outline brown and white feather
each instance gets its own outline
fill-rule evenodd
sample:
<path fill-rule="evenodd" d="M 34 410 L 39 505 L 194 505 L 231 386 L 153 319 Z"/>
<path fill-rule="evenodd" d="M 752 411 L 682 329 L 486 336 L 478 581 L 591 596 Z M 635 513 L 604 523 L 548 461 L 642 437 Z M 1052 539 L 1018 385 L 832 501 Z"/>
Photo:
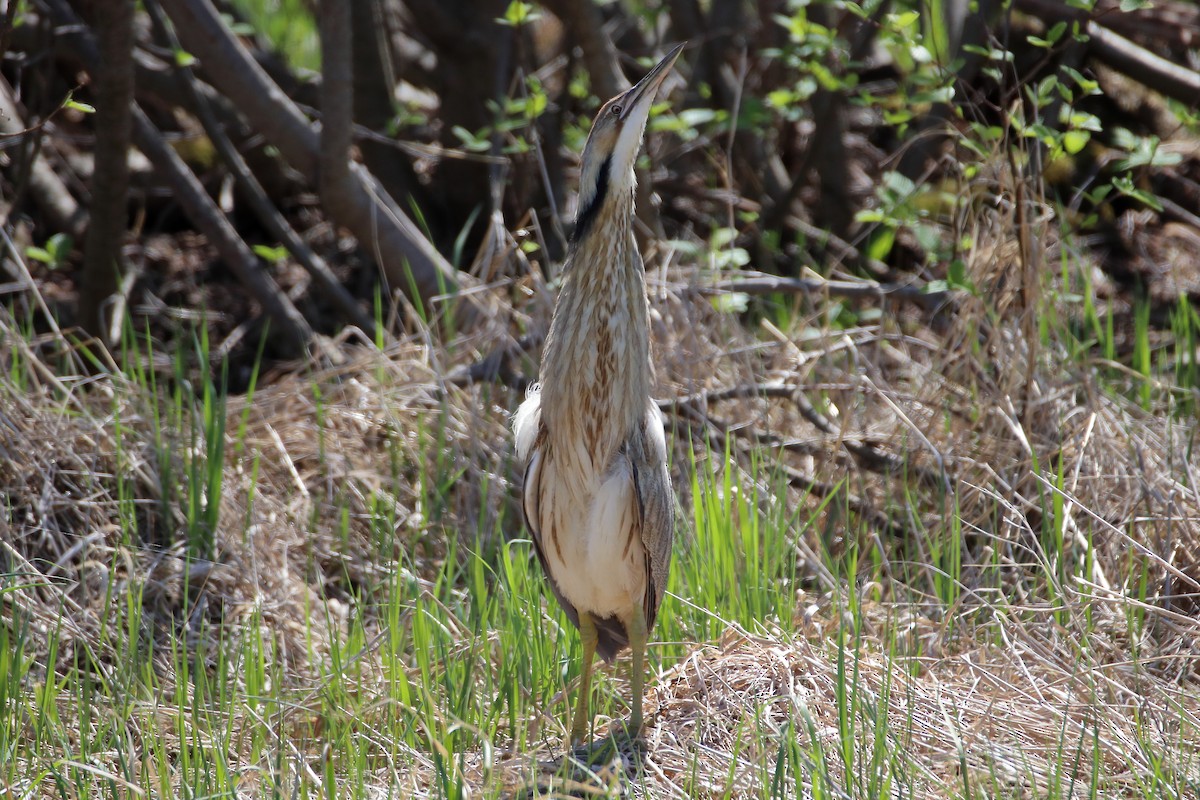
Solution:
<path fill-rule="evenodd" d="M 667 584 L 673 531 L 673 501 L 662 418 L 651 398 L 653 375 L 649 346 L 649 312 L 643 263 L 632 232 L 635 181 L 633 167 L 650 105 L 643 95 L 633 98 L 638 105 L 623 112 L 619 103 L 637 88 L 602 108 L 585 147 L 579 212 L 573 246 L 543 353 L 540 382 L 519 409 L 513 423 L 519 457 L 528 461 L 522 497 L 526 521 L 557 599 L 577 627 L 581 611 L 597 621 L 599 654 L 610 661 L 629 641 L 627 622 L 636 607 L 642 611 L 648 628 L 653 624 Z"/>

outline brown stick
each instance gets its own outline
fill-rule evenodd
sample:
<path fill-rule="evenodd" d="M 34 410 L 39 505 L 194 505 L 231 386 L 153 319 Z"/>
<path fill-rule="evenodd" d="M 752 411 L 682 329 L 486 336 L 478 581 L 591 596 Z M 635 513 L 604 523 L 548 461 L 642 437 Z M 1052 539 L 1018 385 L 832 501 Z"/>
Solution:
<path fill-rule="evenodd" d="M 798 279 L 759 274 L 747 273 L 747 277 L 721 282 L 715 285 L 698 287 L 702 293 L 708 295 L 718 295 L 736 292 L 752 295 L 760 295 L 776 293 L 790 293 L 810 295 L 825 295 L 853 299 L 886 299 L 890 298 L 912 303 L 926 310 L 936 310 L 951 303 L 952 299 L 948 292 L 925 292 L 921 286 L 877 282 L 869 280 L 853 281 L 840 281 L 821 279 Z"/>
<path fill-rule="evenodd" d="M 206 192 L 198 180 L 136 104 L 134 110 L 134 138 L 139 148 L 164 175 L 188 217 L 214 246 L 223 260 L 242 284 L 250 290 L 275 325 L 282 344 L 289 355 L 300 355 L 311 340 L 312 332 L 307 322 L 287 296 L 266 272 L 255 255 L 240 237 Z"/>
<path fill-rule="evenodd" d="M 1166 96 L 1179 101 L 1193 108 L 1200 104 L 1200 74 L 1159 56 L 1105 27 L 1095 20 L 1085 18 L 1082 13 L 1057 0 L 1017 0 L 1016 7 L 1021 11 L 1048 21 L 1080 21 L 1090 40 L 1088 46 L 1090 53 L 1116 70 Z"/>
<path fill-rule="evenodd" d="M 201 0 L 161 0 L 186 50 L 200 60 L 213 85 L 233 102 L 254 128 L 270 141 L 293 167 L 308 175 L 315 175 L 322 157 L 319 136 L 297 107 L 268 76 L 223 23 L 212 4 Z M 435 298 L 458 293 L 458 275 L 365 170 L 356 164 L 349 167 L 351 178 L 338 187 L 344 192 L 343 203 L 326 209 L 337 222 L 351 230 L 380 266 L 388 282 L 428 307 Z M 470 326 L 479 310 L 475 299 L 465 296 L 459 298 L 460 321 Z"/>
<path fill-rule="evenodd" d="M 194 110 L 202 126 L 242 190 L 250 207 L 269 233 L 283 244 L 304 268 L 314 277 L 348 321 L 360 327 L 372 339 L 375 335 L 375 325 L 373 320 L 344 288 L 325 262 L 306 245 L 279 211 L 270 201 L 263 188 L 231 141 L 216 117 L 208 100 L 199 90 L 197 79 L 189 66 L 177 66 L 179 82 L 189 106 Z M 163 19 L 160 7 L 152 0 L 148 0 L 145 4 L 157 32 L 174 49 L 179 49 L 178 41 Z"/>
<path fill-rule="evenodd" d="M 78 241 L 85 231 L 88 223 L 88 213 L 79 204 L 41 152 L 34 152 L 29 172 L 29 186 L 34 200 L 45 215 L 54 230 L 66 232 Z M 5 136 L 40 135 L 40 122 L 31 129 L 27 127 L 15 100 L 15 94 L 7 81 L 0 77 L 0 132 Z"/>
<path fill-rule="evenodd" d="M 136 103 L 132 103 L 133 140 L 137 146 L 163 175 L 189 219 L 217 250 L 222 259 L 235 275 L 253 294 L 275 325 L 274 333 L 288 355 L 299 355 L 311 339 L 312 332 L 302 315 L 263 269 L 257 258 L 217 207 L 197 179 Z M 89 72 L 96 70 L 101 57 L 91 36 L 65 0 L 47 0 L 55 23 L 67 31 Z"/>
<path fill-rule="evenodd" d="M 630 84 L 619 68 L 616 47 L 604 27 L 604 18 L 599 5 L 590 0 L 546 0 L 545 6 L 566 25 L 572 39 L 579 45 L 589 76 L 592 92 L 602 99 L 610 98 L 628 88 Z"/>
<path fill-rule="evenodd" d="M 133 97 L 133 22 L 135 7 L 133 0 L 108 0 L 97 7 L 100 58 L 92 74 L 96 83 L 95 146 L 95 166 L 91 183 L 91 217 L 84 248 L 84 259 L 79 297 L 79 323 L 85 331 L 107 343 L 112 343 L 112 331 L 117 330 L 118 320 L 105 318 L 105 311 L 118 288 L 121 253 L 127 224 L 128 156 L 132 128 L 130 108 Z"/>

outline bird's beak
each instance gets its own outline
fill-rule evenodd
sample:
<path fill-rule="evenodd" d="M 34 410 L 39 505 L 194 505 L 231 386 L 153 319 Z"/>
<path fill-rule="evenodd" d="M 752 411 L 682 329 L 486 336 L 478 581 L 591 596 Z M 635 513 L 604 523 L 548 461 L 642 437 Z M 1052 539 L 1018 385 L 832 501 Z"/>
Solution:
<path fill-rule="evenodd" d="M 648 104 L 652 103 L 659 87 L 665 79 L 673 65 L 682 51 L 686 43 L 680 43 L 667 54 L 651 71 L 626 93 L 626 98 L 623 103 L 623 112 L 620 117 L 622 122 L 627 121 L 644 102 Z"/>

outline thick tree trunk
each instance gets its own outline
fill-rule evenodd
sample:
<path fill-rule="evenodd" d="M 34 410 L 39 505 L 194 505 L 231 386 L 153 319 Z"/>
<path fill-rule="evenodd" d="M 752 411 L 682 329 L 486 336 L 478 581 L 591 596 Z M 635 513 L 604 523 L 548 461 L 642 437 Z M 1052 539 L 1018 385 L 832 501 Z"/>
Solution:
<path fill-rule="evenodd" d="M 128 157 L 132 129 L 131 104 L 133 97 L 134 0 L 107 0 L 97 4 L 97 32 L 100 50 L 100 63 L 96 73 L 95 162 L 91 190 L 92 200 L 91 217 L 84 249 L 84 263 L 79 294 L 79 323 L 88 333 L 108 343 L 117 321 L 105 317 L 119 283 L 119 266 L 127 219 Z"/>
<path fill-rule="evenodd" d="M 203 0 L 161 0 L 185 49 L 200 60 L 205 74 L 267 140 L 274 144 L 293 167 L 307 175 L 317 175 L 320 158 L 320 137 L 298 108 L 267 75 L 225 25 L 211 4 Z M 426 305 L 436 296 L 457 294 L 458 274 L 423 236 L 417 227 L 367 171 L 354 164 L 350 168 L 352 180 L 345 188 L 345 204 L 326 208 L 335 221 L 353 231 L 366 252 L 377 261 L 390 285 Z M 477 315 L 477 301 L 470 297 L 461 297 L 459 305 L 460 323 L 470 326 Z"/>
<path fill-rule="evenodd" d="M 391 58 L 385 55 L 390 43 L 385 35 L 380 0 L 350 0 L 354 49 L 352 54 L 355 122 L 373 131 L 383 132 L 394 116 L 394 93 L 396 82 L 391 66 Z M 394 148 L 378 141 L 362 140 L 359 145 L 365 163 L 392 197 L 403 207 L 407 206 L 409 197 L 413 195 L 419 208 L 427 205 L 410 162 Z"/>
<path fill-rule="evenodd" d="M 410 23 L 433 42 L 441 67 L 434 72 L 435 90 L 439 97 L 440 144 L 456 149 L 462 144 L 454 130 L 460 127 L 473 133 L 495 124 L 497 115 L 493 101 L 502 102 L 510 87 L 514 66 L 511 55 L 513 31 L 495 21 L 503 16 L 509 0 L 405 0 Z M 479 243 L 491 210 L 489 165 L 473 160 L 446 158 L 437 164 L 433 177 L 443 216 L 447 223 L 443 250 L 450 245 L 472 213 L 478 211 L 473 229 L 465 238 L 467 252 L 473 252 Z"/>
<path fill-rule="evenodd" d="M 211 242 L 227 265 L 262 305 L 275 324 L 274 335 L 288 356 L 299 355 L 311 339 L 313 331 L 291 301 L 262 268 L 257 258 L 214 203 L 196 177 L 132 99 L 132 94 L 126 107 L 134 143 L 164 176 L 184 211 L 195 226 Z M 92 37 L 65 0 L 47 0 L 55 23 L 64 29 L 89 72 L 96 74 L 101 71 L 104 58 Z M 97 171 L 100 167 L 100 158 L 97 150 Z M 132 55 L 132 40 L 128 52 Z"/>

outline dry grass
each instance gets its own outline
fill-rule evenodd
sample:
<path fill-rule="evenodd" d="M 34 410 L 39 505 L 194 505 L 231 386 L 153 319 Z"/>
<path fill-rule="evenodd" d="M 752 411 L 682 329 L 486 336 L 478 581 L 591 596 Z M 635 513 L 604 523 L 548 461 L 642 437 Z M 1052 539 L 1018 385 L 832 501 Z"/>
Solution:
<path fill-rule="evenodd" d="M 418 333 L 384 353 L 343 345 L 340 365 L 308 364 L 273 376 L 250 398 L 229 400 L 219 516 L 212 559 L 189 557 L 184 533 L 195 521 L 181 488 L 204 449 L 185 423 L 199 414 L 189 398 L 177 419 L 134 376 L 82 378 L 55 341 L 28 344 L 13 320 L 0 316 L 0 554 L 0 617 L 12 636 L 23 630 L 30 667 L 15 690 L 25 697 L 89 671 L 123 685 L 130 657 L 152 661 L 141 687 L 110 701 L 127 733 L 86 758 L 90 770 L 138 791 L 182 791 L 188 738 L 162 721 L 189 687 L 178 671 L 189 660 L 230 674 L 224 738 L 196 723 L 247 792 L 297 794 L 357 786 L 367 796 L 439 796 L 447 773 L 467 794 L 545 791 L 672 797 L 1196 797 L 1200 791 L 1200 513 L 1192 422 L 1174 412 L 1187 393 L 1158 373 L 1151 408 L 1136 403 L 1141 376 L 1072 347 L 1067 287 L 1047 280 L 1035 313 L 1011 285 L 1016 252 L 997 224 L 980 232 L 969 270 L 978 292 L 938 318 L 897 303 L 846 305 L 858 321 L 832 313 L 836 296 L 779 300 L 753 331 L 697 293 L 706 274 L 681 267 L 652 274 L 661 396 L 693 398 L 674 406 L 675 474 L 687 510 L 694 490 L 721 493 L 726 472 L 765 520 L 782 508 L 792 522 L 763 539 L 788 550 L 799 574 L 770 619 L 738 619 L 726 608 L 693 609 L 684 566 L 675 584 L 678 635 L 687 642 L 704 621 L 725 631 L 717 639 L 664 648 L 647 700 L 651 724 L 644 754 L 582 772 L 558 764 L 559 704 L 481 733 L 482 720 L 442 720 L 474 731 L 449 765 L 422 702 L 396 700 L 397 663 L 413 685 L 429 679 L 410 639 L 415 603 L 478 602 L 446 560 L 496 559 L 497 548 L 520 533 L 507 420 L 520 394 L 495 385 L 454 388 L 445 378 L 509 335 L 505 325 L 445 347 Z M 39 737 L 40 749 L 11 742 L 10 797 L 64 794 L 50 776 L 81 760 L 78 736 Z M 473 632 L 457 610 L 438 618 L 454 645 L 436 661 L 435 675 L 450 675 L 456 660 L 473 663 L 478 686 L 504 673 L 515 630 Z M 251 639 L 264 651 L 269 687 L 253 689 L 228 655 Z M 69 688 L 56 697 L 59 730 L 69 731 L 95 717 Z M 363 764 L 339 755 L 331 718 L 369 738 Z M 563 630 L 554 607 L 533 596 L 530 625 Z M 701 563 L 709 545 L 700 533 L 683 538 L 679 563 Z M 1052 309 L 1062 316 L 1032 345 L 1030 321 Z M 546 323 L 548 305 L 538 300 L 517 311 L 533 327 Z M 447 689 L 435 680 L 416 696 L 440 709 Z M 272 718 L 251 700 L 256 691 L 283 698 Z M 796 397 L 805 398 L 827 423 L 819 428 Z M 27 716 L 17 726 L 28 736 L 42 723 Z M 624 692 L 623 671 L 601 690 Z M 268 729 L 265 751 L 248 732 Z"/>

